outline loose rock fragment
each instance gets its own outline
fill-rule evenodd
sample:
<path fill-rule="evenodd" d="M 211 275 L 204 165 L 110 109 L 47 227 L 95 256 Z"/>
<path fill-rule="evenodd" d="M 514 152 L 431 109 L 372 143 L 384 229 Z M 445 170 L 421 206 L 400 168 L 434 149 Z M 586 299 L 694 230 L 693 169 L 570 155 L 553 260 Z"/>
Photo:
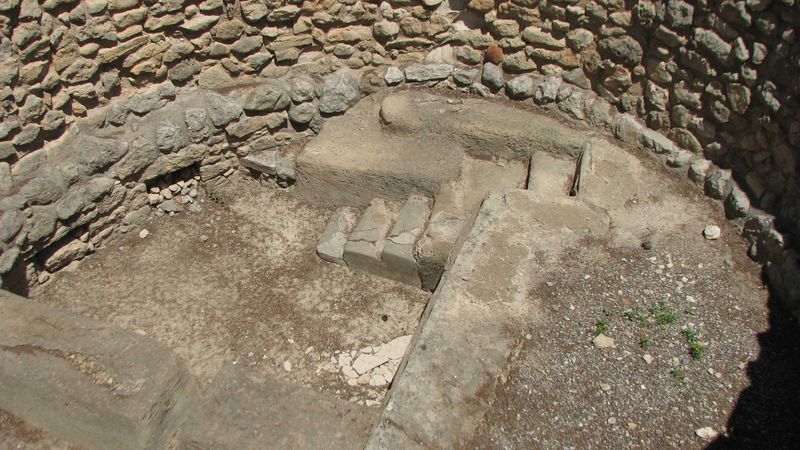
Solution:
<path fill-rule="evenodd" d="M 592 341 L 593 345 L 598 348 L 610 348 L 615 346 L 614 339 L 602 334 L 597 335 Z"/>
<path fill-rule="evenodd" d="M 695 430 L 695 434 L 699 437 L 706 440 L 713 440 L 720 434 L 711 427 L 703 427 Z"/>
<path fill-rule="evenodd" d="M 720 238 L 721 234 L 721 230 L 718 226 L 714 225 L 709 225 L 704 228 L 703 233 L 704 237 L 708 240 L 716 240 Z"/>

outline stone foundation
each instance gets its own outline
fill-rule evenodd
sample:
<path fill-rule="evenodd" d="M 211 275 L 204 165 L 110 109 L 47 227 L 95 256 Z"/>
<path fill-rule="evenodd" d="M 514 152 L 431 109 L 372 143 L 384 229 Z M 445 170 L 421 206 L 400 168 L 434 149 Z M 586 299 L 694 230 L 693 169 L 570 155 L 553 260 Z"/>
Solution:
<path fill-rule="evenodd" d="M 741 221 L 753 244 L 750 255 L 767 265 L 767 274 L 783 297 L 796 298 L 799 294 L 794 235 L 800 234 L 797 164 L 800 135 L 798 66 L 796 29 L 800 8 L 793 0 L 693 4 L 679 0 L 624 3 L 607 1 L 471 1 L 462 6 L 439 1 L 376 3 L 356 1 L 326 2 L 197 2 L 131 1 L 9 0 L 0 3 L 0 118 L 0 232 L 3 285 L 21 292 L 52 270 L 86 254 L 106 239 L 144 221 L 156 203 L 174 209 L 162 185 L 155 203 L 152 181 L 190 167 L 200 172 L 198 183 L 218 182 L 243 165 L 267 167 L 265 173 L 287 186 L 293 179 L 291 152 L 283 149 L 318 132 L 325 116 L 341 113 L 364 95 L 382 87 L 407 84 L 454 89 L 483 96 L 499 96 L 541 106 L 561 116 L 611 130 L 620 140 L 655 153 L 703 187 L 707 194 L 723 201 L 729 217 Z"/>

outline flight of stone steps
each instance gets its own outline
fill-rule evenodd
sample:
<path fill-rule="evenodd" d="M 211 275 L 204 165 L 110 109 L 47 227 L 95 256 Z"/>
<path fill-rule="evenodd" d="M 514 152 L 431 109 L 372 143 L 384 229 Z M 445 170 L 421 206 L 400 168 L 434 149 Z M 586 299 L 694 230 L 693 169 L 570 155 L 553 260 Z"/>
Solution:
<path fill-rule="evenodd" d="M 415 247 L 427 224 L 431 210 L 432 200 L 422 196 L 410 196 L 399 206 L 378 198 L 372 200 L 364 212 L 357 219 L 354 210 L 345 207 L 339 208 L 328 223 L 318 242 L 317 253 L 324 260 L 339 264 L 346 264 L 350 269 L 369 273 L 398 281 L 418 287 L 422 287 L 419 266 L 415 257 Z"/>
<path fill-rule="evenodd" d="M 440 188 L 435 200 L 419 195 L 411 195 L 401 204 L 374 198 L 360 216 L 354 208 L 340 207 L 330 219 L 318 242 L 317 253 L 323 260 L 348 266 L 352 270 L 364 272 L 398 281 L 430 291 L 435 289 L 452 253 L 467 232 L 484 197 L 491 190 L 520 186 L 524 165 L 514 163 L 496 173 L 507 177 L 484 176 L 492 170 L 497 171 L 497 167 L 482 160 L 467 165 L 460 178 Z M 532 154 L 527 169 L 527 183 L 522 183 L 526 189 L 549 196 L 573 196 L 579 194 L 581 173 L 589 158 L 589 141 L 577 159 L 569 155 L 537 151 Z"/>

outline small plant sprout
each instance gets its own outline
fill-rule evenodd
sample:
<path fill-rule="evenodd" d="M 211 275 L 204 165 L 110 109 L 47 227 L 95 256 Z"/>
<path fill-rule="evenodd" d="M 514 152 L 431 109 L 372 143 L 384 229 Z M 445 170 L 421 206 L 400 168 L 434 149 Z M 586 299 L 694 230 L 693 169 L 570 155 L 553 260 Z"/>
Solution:
<path fill-rule="evenodd" d="M 645 349 L 649 348 L 652 344 L 653 343 L 652 338 L 648 336 L 644 336 L 639 340 L 639 344 L 640 348 Z"/>
<path fill-rule="evenodd" d="M 670 370 L 670 374 L 674 380 L 675 384 L 679 387 L 685 381 L 686 377 L 686 375 L 683 370 L 682 370 L 678 368 L 674 368 Z"/>
<path fill-rule="evenodd" d="M 701 359 L 703 355 L 707 348 L 706 345 L 698 341 L 698 334 L 693 330 L 688 328 L 681 331 L 686 340 L 689 344 L 689 352 L 693 359 L 697 360 Z"/>
<path fill-rule="evenodd" d="M 641 314 L 637 311 L 631 310 L 633 309 L 628 309 L 623 312 L 624 317 L 629 321 L 638 323 L 642 325 L 648 325 L 647 319 Z"/>
<path fill-rule="evenodd" d="M 674 324 L 678 319 L 676 312 L 670 309 L 669 306 L 662 302 L 659 302 L 656 306 L 652 307 L 650 311 L 656 322 L 660 326 L 664 326 Z"/>
<path fill-rule="evenodd" d="M 600 320 L 598 321 L 597 321 L 593 329 L 593 336 L 597 336 L 601 334 L 604 334 L 607 330 L 608 332 L 608 323 L 604 320 Z"/>

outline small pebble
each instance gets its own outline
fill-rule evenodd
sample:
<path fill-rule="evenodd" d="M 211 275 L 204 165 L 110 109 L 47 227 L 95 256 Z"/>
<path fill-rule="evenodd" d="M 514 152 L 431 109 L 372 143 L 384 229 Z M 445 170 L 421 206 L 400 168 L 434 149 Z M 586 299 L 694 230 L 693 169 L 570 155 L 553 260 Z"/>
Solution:
<path fill-rule="evenodd" d="M 283 367 L 286 372 L 291 372 L 292 370 L 292 365 L 290 361 L 286 361 L 283 363 Z"/>
<path fill-rule="evenodd" d="M 205 242 L 209 240 L 209 237 L 206 235 L 201 235 L 199 239 L 200 239 L 201 242 Z"/>
<path fill-rule="evenodd" d="M 139 233 L 139 237 L 143 239 L 147 238 L 150 234 L 149 230 L 146 229 L 142 229 Z"/>
<path fill-rule="evenodd" d="M 615 344 L 614 339 L 604 335 L 605 334 L 600 334 L 592 340 L 593 345 L 598 348 L 609 348 L 614 347 Z"/>
<path fill-rule="evenodd" d="M 703 233 L 704 237 L 708 240 L 715 240 L 719 239 L 721 235 L 721 231 L 719 227 L 715 225 L 709 225 L 704 228 Z"/>
<path fill-rule="evenodd" d="M 653 248 L 653 244 L 652 241 L 648 240 L 645 240 L 641 245 L 644 250 L 650 250 Z"/>
<path fill-rule="evenodd" d="M 648 354 L 644 354 L 642 357 L 642 358 L 647 364 L 651 364 L 653 360 L 653 359 L 652 355 Z"/>
<path fill-rule="evenodd" d="M 717 437 L 719 433 L 710 427 L 703 427 L 695 430 L 695 434 L 699 437 L 706 440 L 712 440 Z"/>

